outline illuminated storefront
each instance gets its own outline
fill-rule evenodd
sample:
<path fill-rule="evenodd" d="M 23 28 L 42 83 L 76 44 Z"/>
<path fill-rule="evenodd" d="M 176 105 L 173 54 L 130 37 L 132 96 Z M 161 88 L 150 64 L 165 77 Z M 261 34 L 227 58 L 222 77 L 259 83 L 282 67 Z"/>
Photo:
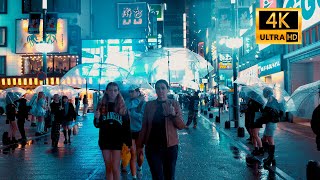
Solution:
<path fill-rule="evenodd" d="M 281 61 L 281 55 L 277 55 L 259 63 L 258 64 L 258 77 L 265 82 L 269 84 L 275 84 L 281 87 L 284 87 L 284 71 L 282 70 Z"/>

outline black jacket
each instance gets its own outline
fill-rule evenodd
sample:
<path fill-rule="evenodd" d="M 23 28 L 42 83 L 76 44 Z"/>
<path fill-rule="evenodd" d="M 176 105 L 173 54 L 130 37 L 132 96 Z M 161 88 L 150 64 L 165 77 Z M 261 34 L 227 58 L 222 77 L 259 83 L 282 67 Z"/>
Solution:
<path fill-rule="evenodd" d="M 56 102 L 53 101 L 50 105 L 51 113 L 52 114 L 54 115 L 54 121 L 59 122 L 57 123 L 61 123 L 62 119 L 60 110 L 59 109 L 59 108 L 61 104 L 61 102 L 56 103 Z"/>
<path fill-rule="evenodd" d="M 63 109 L 61 110 L 59 110 L 61 117 L 62 121 L 71 121 L 75 120 L 77 116 L 73 105 L 72 103 L 68 102 L 69 105 L 67 115 L 65 112 L 65 104 L 61 105 L 63 106 Z"/>
<path fill-rule="evenodd" d="M 316 135 L 320 135 L 320 103 L 315 109 L 313 112 L 311 122 L 311 127 L 313 131 Z"/>
<path fill-rule="evenodd" d="M 15 101 L 15 103 L 18 108 L 17 116 L 18 120 L 23 120 L 27 119 L 28 115 L 29 109 L 27 105 L 27 100 L 23 98 L 19 98 L 21 99 Z"/>

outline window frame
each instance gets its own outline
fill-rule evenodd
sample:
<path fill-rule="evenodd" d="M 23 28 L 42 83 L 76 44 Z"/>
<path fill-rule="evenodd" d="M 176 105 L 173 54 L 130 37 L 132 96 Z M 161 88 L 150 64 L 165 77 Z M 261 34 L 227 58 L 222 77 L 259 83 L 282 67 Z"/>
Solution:
<path fill-rule="evenodd" d="M 0 11 L 0 14 L 8 14 L 8 0 L 3 0 L 5 7 L 4 6 L 4 11 Z"/>
<path fill-rule="evenodd" d="M 0 44 L 0 47 L 7 47 L 7 27 L 3 26 L 0 26 L 0 31 L 1 33 L 3 28 L 4 30 L 5 35 L 3 36 L 5 36 L 4 39 L 5 42 L 2 44 Z"/>
<path fill-rule="evenodd" d="M 6 64 L 7 64 L 6 60 L 7 60 L 6 56 L 2 55 L 0 55 L 0 58 L 4 58 L 4 64 L 3 62 L 4 70 L 4 75 L 3 73 L 2 75 L 0 71 L 0 77 L 2 76 L 6 76 Z"/>

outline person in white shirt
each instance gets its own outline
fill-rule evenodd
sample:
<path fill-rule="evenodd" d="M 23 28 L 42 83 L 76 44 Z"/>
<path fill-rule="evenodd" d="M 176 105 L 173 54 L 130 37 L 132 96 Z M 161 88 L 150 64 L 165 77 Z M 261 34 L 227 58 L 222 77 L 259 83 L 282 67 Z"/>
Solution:
<path fill-rule="evenodd" d="M 220 90 L 219 95 L 219 104 L 220 112 L 222 112 L 223 114 L 224 110 L 224 100 L 223 102 L 224 96 L 223 94 Z"/>

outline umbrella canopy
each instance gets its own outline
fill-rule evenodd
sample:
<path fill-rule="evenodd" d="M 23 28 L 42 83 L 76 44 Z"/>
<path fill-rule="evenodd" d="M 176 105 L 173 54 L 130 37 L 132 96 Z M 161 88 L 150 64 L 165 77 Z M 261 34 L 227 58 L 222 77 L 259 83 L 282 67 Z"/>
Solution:
<path fill-rule="evenodd" d="M 18 87 L 11 87 L 13 88 L 8 88 L 2 91 L 1 91 L 0 95 L 0 99 L 6 99 L 6 101 L 10 101 L 12 103 L 16 100 L 17 100 L 22 96 L 25 94 L 26 94 L 26 90 L 23 89 Z"/>
<path fill-rule="evenodd" d="M 233 82 L 238 84 L 241 85 L 262 85 L 266 83 L 262 81 L 262 80 L 255 76 L 243 76 L 239 77 Z"/>
<path fill-rule="evenodd" d="M 121 81 L 127 77 L 129 73 L 128 71 L 118 66 L 106 63 L 86 63 L 78 65 L 77 66 L 73 68 L 61 78 L 61 84 L 63 84 L 78 88 L 82 88 L 100 90 L 105 90 L 106 86 L 109 82 L 116 81 Z"/>
<path fill-rule="evenodd" d="M 148 51 L 142 54 L 139 59 L 135 60 L 132 67 L 132 71 L 136 74 L 141 75 L 147 77 L 149 81 L 153 83 L 159 79 L 168 79 L 168 74 L 169 68 L 171 73 L 170 82 L 180 82 L 184 76 L 189 76 L 193 79 L 198 79 L 203 77 L 213 70 L 212 65 L 206 61 L 203 57 L 185 48 L 162 48 Z"/>
<path fill-rule="evenodd" d="M 134 85 L 138 87 L 139 87 L 141 94 L 145 96 L 145 100 L 147 101 L 156 99 L 157 98 L 155 90 L 147 81 L 144 77 L 138 76 L 140 77 L 130 76 L 121 82 L 116 82 L 119 84 L 120 90 L 123 96 L 125 97 L 129 96 L 128 91 L 130 87 L 130 86 Z"/>
<path fill-rule="evenodd" d="M 296 109 L 296 110 L 293 114 L 298 117 L 309 119 L 311 119 L 313 111 L 319 104 L 320 102 L 320 80 L 315 82 L 301 86 L 295 90 L 292 94 L 290 98 L 287 102 L 290 103 L 287 105 Z"/>
<path fill-rule="evenodd" d="M 279 104 L 279 106 L 274 104 L 275 103 L 270 103 L 271 108 L 277 109 L 277 110 L 285 112 L 294 111 L 294 110 L 288 107 L 287 104 L 287 100 L 288 100 L 290 96 L 289 95 L 284 89 L 279 86 L 275 84 L 261 84 L 263 85 L 246 86 L 246 89 L 247 87 L 249 91 L 251 91 L 255 92 L 256 95 L 250 96 L 249 94 L 249 97 L 263 105 L 267 105 L 264 103 L 268 100 L 264 98 L 263 94 L 263 90 L 267 88 L 272 92 L 272 96 L 276 99 Z M 261 97 L 263 97 L 263 100 L 261 100 Z"/>
<path fill-rule="evenodd" d="M 62 84 L 54 86 L 51 92 L 52 97 L 55 94 L 59 94 L 61 96 L 66 96 L 70 99 L 77 95 L 78 94 L 78 90 L 75 89 L 67 85 Z"/>
<path fill-rule="evenodd" d="M 224 85 L 219 85 L 219 91 L 229 91 L 230 89 L 230 88 Z"/>
<path fill-rule="evenodd" d="M 37 94 L 37 93 L 42 92 L 46 95 L 44 96 L 51 97 L 52 95 L 52 91 L 54 88 L 54 86 L 48 85 L 41 85 L 37 87 L 32 91 Z"/>

